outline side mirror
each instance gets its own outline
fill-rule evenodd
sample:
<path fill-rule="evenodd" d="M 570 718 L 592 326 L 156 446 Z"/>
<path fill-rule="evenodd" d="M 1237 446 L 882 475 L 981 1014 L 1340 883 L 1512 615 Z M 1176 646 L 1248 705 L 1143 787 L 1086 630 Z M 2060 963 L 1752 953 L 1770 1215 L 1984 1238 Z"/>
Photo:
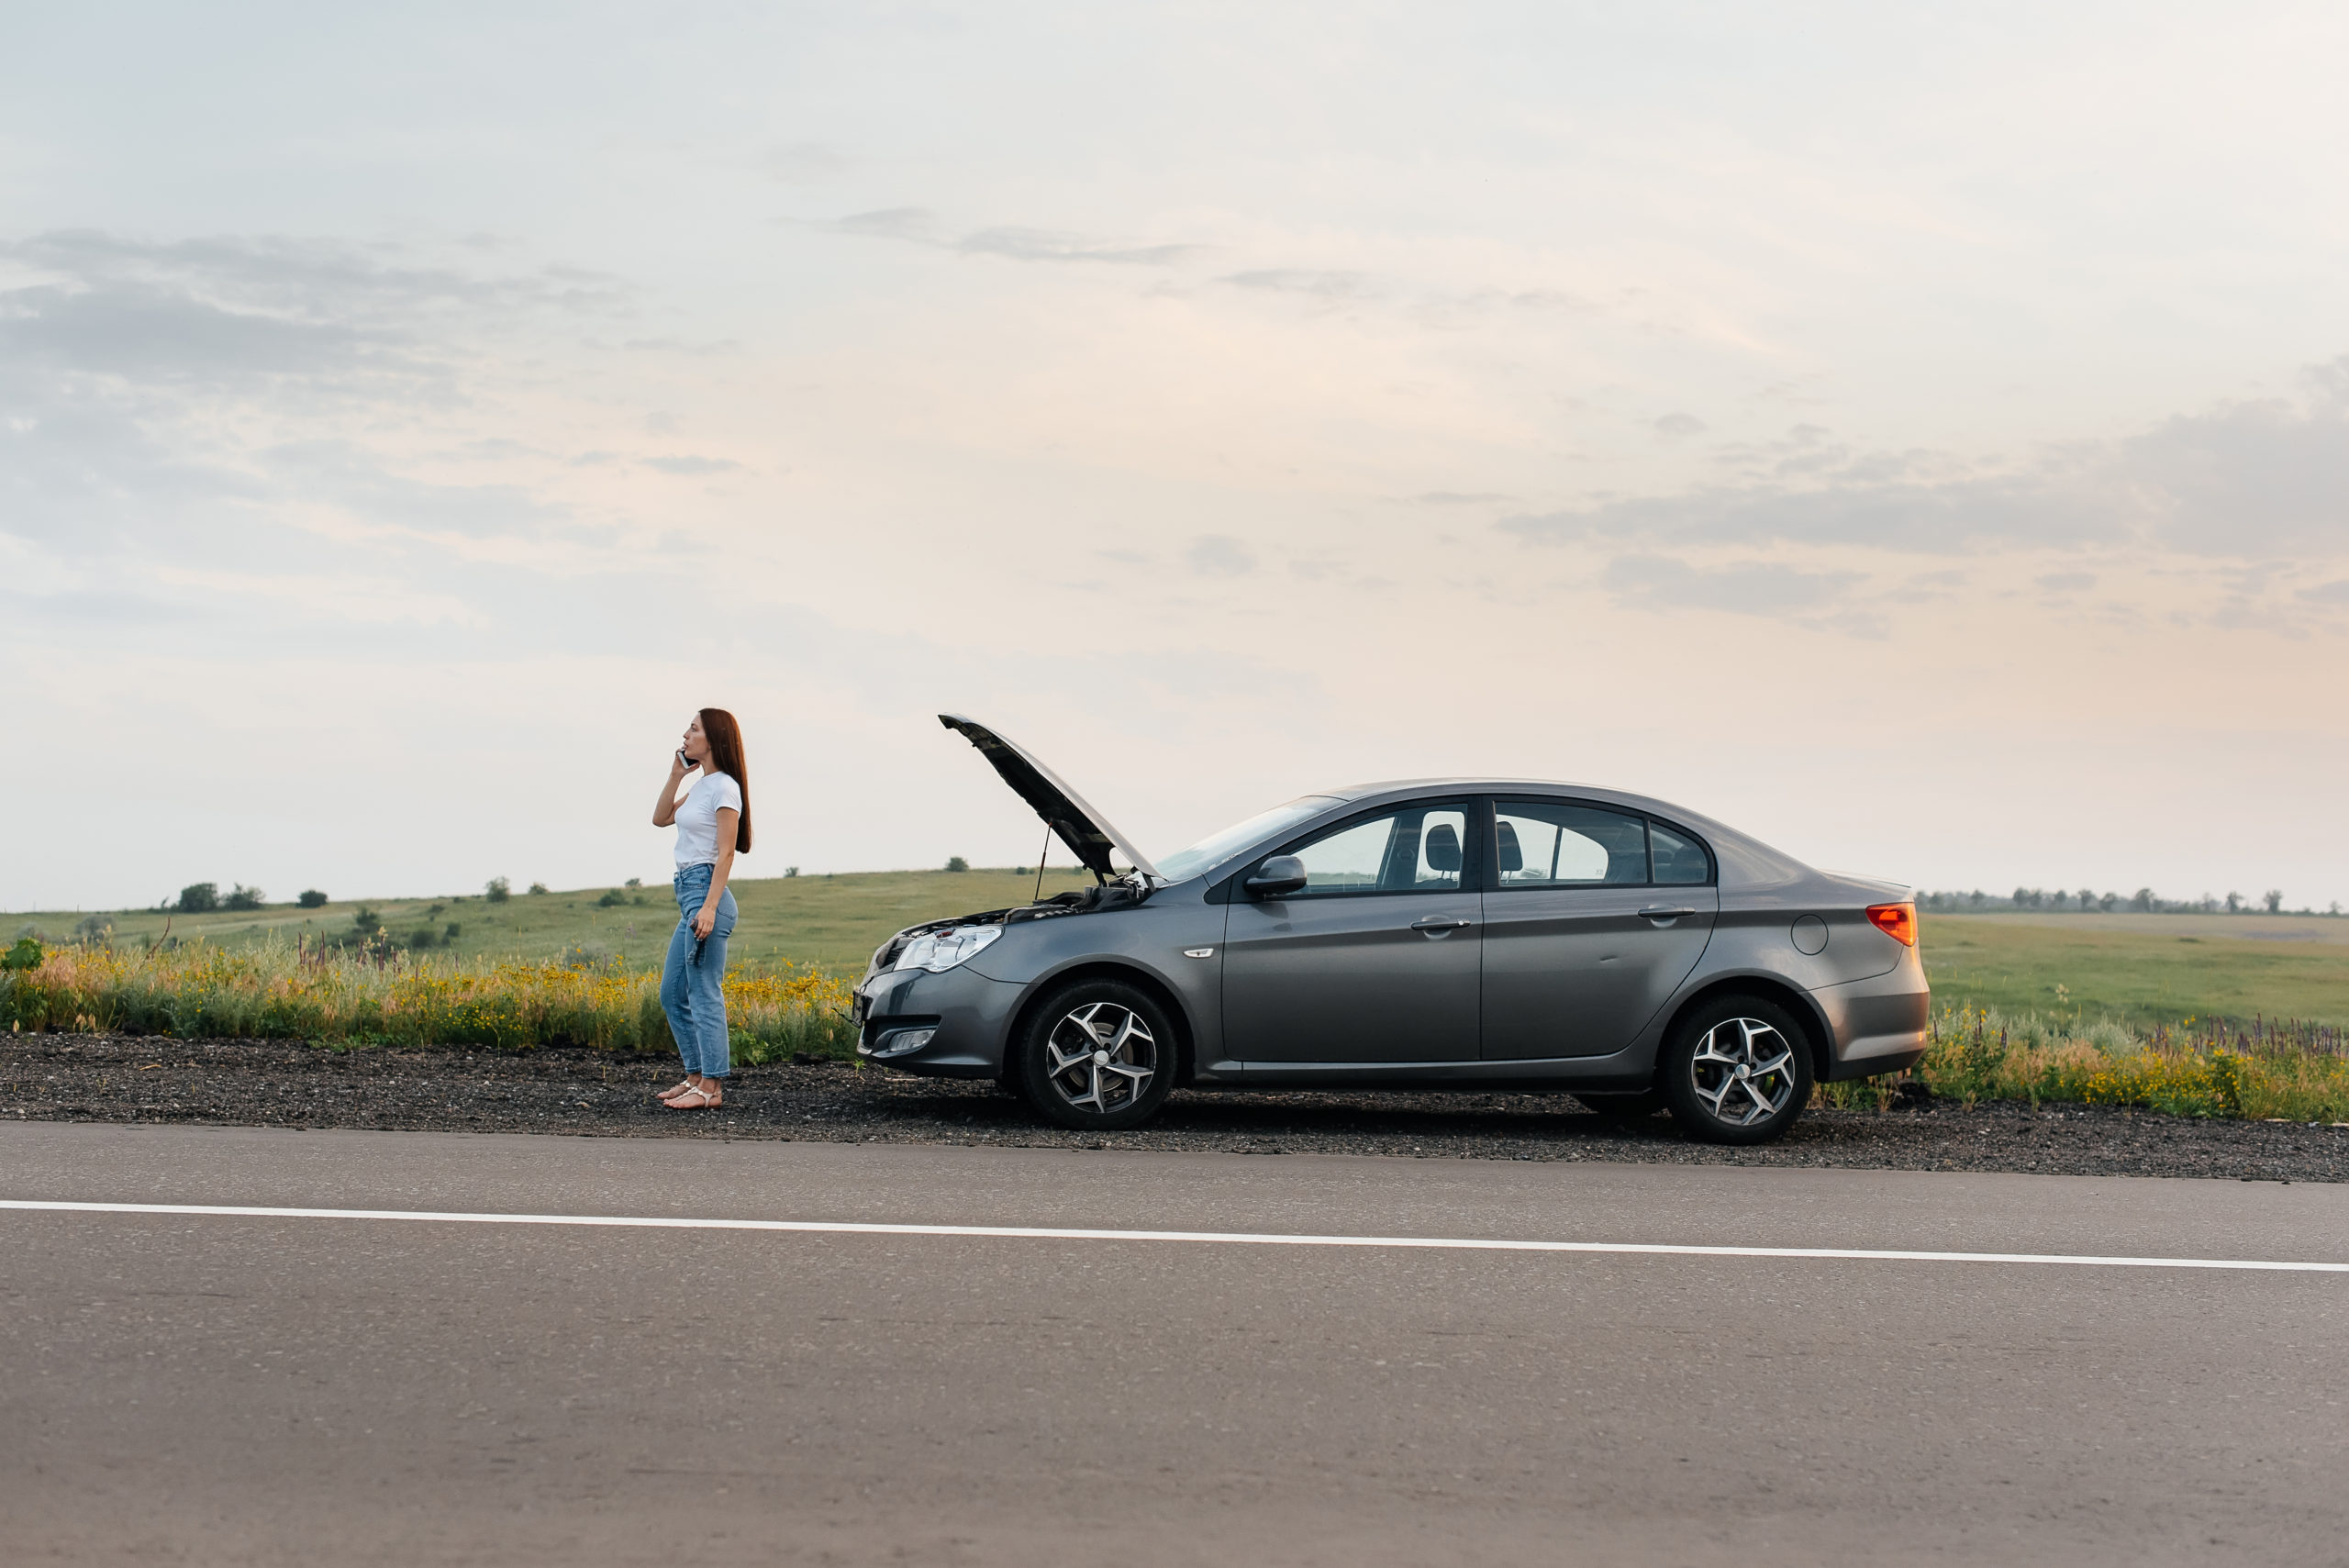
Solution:
<path fill-rule="evenodd" d="M 1299 858 L 1292 855 L 1280 855 L 1268 858 L 1243 884 L 1243 890 L 1255 898 L 1280 897 L 1301 891 L 1308 885 L 1308 878 L 1305 866 Z"/>

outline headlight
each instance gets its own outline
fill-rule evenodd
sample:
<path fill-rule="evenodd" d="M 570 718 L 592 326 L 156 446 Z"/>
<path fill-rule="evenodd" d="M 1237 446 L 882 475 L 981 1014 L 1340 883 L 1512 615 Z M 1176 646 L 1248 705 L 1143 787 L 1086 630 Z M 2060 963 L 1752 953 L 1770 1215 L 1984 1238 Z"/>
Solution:
<path fill-rule="evenodd" d="M 1001 937 L 1004 928 L 998 925 L 956 927 L 943 932 L 925 933 L 910 940 L 892 967 L 896 971 L 918 968 L 939 973 L 961 964 Z"/>

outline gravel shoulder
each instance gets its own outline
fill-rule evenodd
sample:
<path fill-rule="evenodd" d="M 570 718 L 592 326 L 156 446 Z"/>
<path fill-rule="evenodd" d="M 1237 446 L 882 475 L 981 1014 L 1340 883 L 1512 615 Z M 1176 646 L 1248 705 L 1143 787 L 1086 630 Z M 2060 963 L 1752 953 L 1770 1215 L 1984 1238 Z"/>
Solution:
<path fill-rule="evenodd" d="M 1588 1113 L 1567 1095 L 1177 1092 L 1150 1128 L 1106 1137 L 1046 1128 L 991 1084 L 927 1080 L 829 1061 L 740 1069 L 720 1111 L 669 1112 L 651 1097 L 677 1074 L 670 1060 L 557 1050 L 525 1054 L 328 1050 L 296 1043 L 76 1035 L 12 1035 L 0 1043 L 0 1116 L 20 1119 L 539 1133 L 611 1137 L 902 1142 L 1547 1161 L 1568 1160 L 2349 1182 L 2349 1127 L 2194 1120 L 2105 1107 L 1934 1104 L 1884 1112 L 1813 1110 L 1777 1145 L 1734 1151 L 1687 1141 L 1664 1117 L 1627 1127 Z"/>

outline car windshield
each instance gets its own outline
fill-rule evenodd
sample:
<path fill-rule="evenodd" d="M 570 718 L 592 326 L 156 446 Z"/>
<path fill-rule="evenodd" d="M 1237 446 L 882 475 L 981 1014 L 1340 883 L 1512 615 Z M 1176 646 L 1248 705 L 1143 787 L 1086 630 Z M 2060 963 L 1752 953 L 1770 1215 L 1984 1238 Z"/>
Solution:
<path fill-rule="evenodd" d="M 1305 795 L 1211 834 L 1183 850 L 1157 860 L 1156 870 L 1170 882 L 1178 882 L 1208 869 L 1238 851 L 1306 820 L 1336 804 L 1336 796 Z"/>

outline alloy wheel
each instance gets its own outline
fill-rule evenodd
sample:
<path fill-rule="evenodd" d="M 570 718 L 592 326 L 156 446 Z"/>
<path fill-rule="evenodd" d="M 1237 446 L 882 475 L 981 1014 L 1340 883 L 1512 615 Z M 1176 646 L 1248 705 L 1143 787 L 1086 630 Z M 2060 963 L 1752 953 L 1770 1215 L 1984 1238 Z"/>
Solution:
<path fill-rule="evenodd" d="M 1795 1047 L 1776 1027 L 1763 1019 L 1740 1016 L 1716 1024 L 1699 1040 L 1689 1062 L 1694 1093 L 1712 1117 L 1726 1127 L 1748 1127 L 1773 1118 L 1785 1108 L 1796 1090 Z"/>
<path fill-rule="evenodd" d="M 1062 1100 L 1070 1106 L 1106 1115 L 1126 1108 L 1145 1094 L 1158 1069 L 1158 1043 L 1144 1019 L 1131 1008 L 1103 1000 L 1079 1006 L 1063 1017 L 1046 1037 L 1047 1078 Z"/>

